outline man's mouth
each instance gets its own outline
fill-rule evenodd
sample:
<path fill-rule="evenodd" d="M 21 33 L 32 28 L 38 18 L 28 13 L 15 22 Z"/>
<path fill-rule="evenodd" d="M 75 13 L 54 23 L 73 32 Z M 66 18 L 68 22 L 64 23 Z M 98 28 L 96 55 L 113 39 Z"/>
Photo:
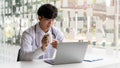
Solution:
<path fill-rule="evenodd" d="M 49 24 L 48 26 L 47 24 L 47 28 L 50 28 Z"/>

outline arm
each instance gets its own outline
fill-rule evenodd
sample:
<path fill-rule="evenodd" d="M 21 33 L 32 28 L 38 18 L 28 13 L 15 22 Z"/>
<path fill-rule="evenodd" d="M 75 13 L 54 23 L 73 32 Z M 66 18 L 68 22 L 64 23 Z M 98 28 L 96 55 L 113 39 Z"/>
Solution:
<path fill-rule="evenodd" d="M 57 47 L 59 43 L 60 41 L 60 43 L 64 41 L 64 36 L 62 32 L 56 28 L 54 27 L 52 27 L 52 34 L 56 35 L 55 36 L 55 37 L 52 42 L 52 44 L 51 42 L 52 47 L 57 49 Z"/>
<path fill-rule="evenodd" d="M 41 48 L 37 48 L 36 50 L 33 50 L 33 45 L 35 44 L 31 44 L 34 42 L 33 38 L 29 33 L 25 31 L 22 36 L 21 41 L 21 50 L 20 59 L 24 61 L 31 60 L 32 60 L 39 57 L 39 56 L 43 55 L 43 50 L 42 52 Z"/>
<path fill-rule="evenodd" d="M 64 41 L 64 36 L 60 30 L 54 29 L 54 30 L 56 37 L 52 42 L 50 45 L 49 49 L 46 50 L 49 50 L 50 54 L 49 53 L 49 58 L 52 58 L 53 56 L 53 59 L 55 55 L 53 54 L 56 53 L 56 50 L 58 46 L 58 44 Z"/>
<path fill-rule="evenodd" d="M 63 35 L 62 31 L 53 26 L 52 29 L 52 34 L 56 35 L 55 36 L 54 40 L 58 40 L 58 42 L 64 42 L 65 40 L 64 33 Z"/>

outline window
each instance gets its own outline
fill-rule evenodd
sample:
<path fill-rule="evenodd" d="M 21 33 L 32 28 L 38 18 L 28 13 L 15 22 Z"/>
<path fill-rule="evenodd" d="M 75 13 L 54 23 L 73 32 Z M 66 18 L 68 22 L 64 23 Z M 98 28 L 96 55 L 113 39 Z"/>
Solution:
<path fill-rule="evenodd" d="M 21 43 L 20 39 L 22 32 L 29 27 L 34 24 L 37 23 L 37 17 L 36 12 L 38 7 L 42 4 L 46 3 L 50 3 L 54 5 L 58 8 L 59 12 L 58 16 L 56 19 L 55 27 L 56 25 L 64 34 L 67 41 L 79 41 L 81 42 L 86 41 L 90 42 L 89 45 L 94 48 L 105 49 L 107 52 L 112 53 L 117 50 L 119 53 L 120 43 L 120 33 L 119 26 L 120 22 L 119 17 L 119 4 L 120 2 L 116 0 L 32 0 L 20 0 L 22 1 L 16 0 L 4 0 L 0 1 L 0 43 L 0 62 L 2 62 L 1 59 L 2 58 L 6 59 L 6 61 L 10 61 L 8 60 L 12 58 L 6 55 L 9 55 L 7 54 L 10 50 L 10 53 L 8 53 L 12 56 L 17 55 L 16 52 L 19 49 L 20 41 Z M 13 47 L 11 48 L 17 47 L 16 51 L 11 51 L 12 49 L 5 50 L 6 47 Z M 12 59 L 12 61 L 16 61 L 16 59 Z M 6 52 L 5 54 L 3 51 L 7 51 Z M 5 6 L 3 5 L 4 3 L 5 5 Z M 10 58 L 5 58 L 8 57 Z"/>

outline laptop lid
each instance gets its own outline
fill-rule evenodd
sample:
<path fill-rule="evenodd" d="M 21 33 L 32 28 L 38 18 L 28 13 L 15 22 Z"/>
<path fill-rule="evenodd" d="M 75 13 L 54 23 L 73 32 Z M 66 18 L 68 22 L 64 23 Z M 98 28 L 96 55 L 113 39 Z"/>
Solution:
<path fill-rule="evenodd" d="M 52 59 L 52 63 L 49 64 L 53 64 L 55 65 L 58 64 L 63 64 L 76 63 L 82 62 L 84 58 L 86 51 L 88 43 L 86 42 L 62 42 L 64 43 L 60 43 L 57 50 L 56 56 L 54 60 L 54 63 L 53 62 L 53 61 Z"/>

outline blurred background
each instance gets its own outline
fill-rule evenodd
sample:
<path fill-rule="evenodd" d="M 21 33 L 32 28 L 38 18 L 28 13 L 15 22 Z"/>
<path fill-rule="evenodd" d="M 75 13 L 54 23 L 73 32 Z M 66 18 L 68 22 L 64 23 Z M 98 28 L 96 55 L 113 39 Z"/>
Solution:
<path fill-rule="evenodd" d="M 0 63 L 7 62 L 16 62 L 18 50 L 20 47 L 20 38 L 24 30 L 38 22 L 37 15 L 36 13 L 38 9 L 42 4 L 46 3 L 50 3 L 54 5 L 58 8 L 59 14 L 58 12 L 58 16 L 56 19 L 56 23 L 54 24 L 57 28 L 58 27 L 64 34 L 67 42 L 77 41 L 81 42 L 88 41 L 89 43 L 89 50 L 93 48 L 101 49 L 105 50 L 105 54 L 110 54 L 115 57 L 118 58 L 120 58 L 116 56 L 119 56 L 120 44 L 120 10 L 120 0 L 0 0 Z"/>

